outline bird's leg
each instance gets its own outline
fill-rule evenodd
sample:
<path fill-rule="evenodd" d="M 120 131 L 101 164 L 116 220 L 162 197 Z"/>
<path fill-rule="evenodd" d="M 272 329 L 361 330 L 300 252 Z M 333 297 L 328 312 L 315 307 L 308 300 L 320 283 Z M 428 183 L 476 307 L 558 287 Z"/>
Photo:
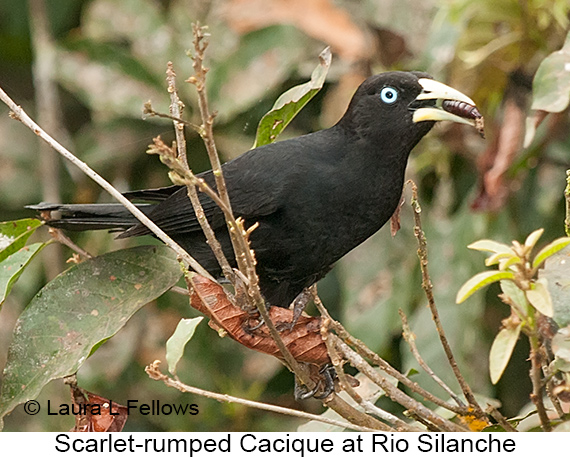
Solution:
<path fill-rule="evenodd" d="M 318 372 L 323 376 L 312 390 L 307 390 L 306 386 L 301 385 L 295 377 L 295 383 L 294 396 L 297 401 L 304 400 L 311 398 L 320 399 L 324 399 L 334 392 L 335 386 L 334 381 L 336 377 L 336 373 L 333 366 L 330 364 L 325 364 Z M 320 390 L 322 391 L 317 394 Z"/>
<path fill-rule="evenodd" d="M 265 321 L 258 312 L 255 316 L 254 313 L 250 313 L 250 318 L 253 318 L 260 321 L 256 324 L 257 325 L 251 326 L 248 325 L 245 329 L 246 332 L 251 334 L 252 333 L 262 327 L 265 323 Z"/>
<path fill-rule="evenodd" d="M 319 372 L 323 376 L 322 381 L 324 385 L 323 391 L 319 394 L 314 394 L 312 398 L 319 399 L 323 399 L 327 397 L 334 392 L 335 386 L 334 381 L 336 377 L 336 373 L 333 364 L 325 364 Z"/>
<path fill-rule="evenodd" d="M 281 332 L 287 330 L 292 330 L 298 321 L 306 307 L 312 297 L 312 293 L 310 288 L 305 288 L 295 299 L 293 302 L 293 316 L 291 322 L 283 322 L 279 324 L 278 330 Z"/>

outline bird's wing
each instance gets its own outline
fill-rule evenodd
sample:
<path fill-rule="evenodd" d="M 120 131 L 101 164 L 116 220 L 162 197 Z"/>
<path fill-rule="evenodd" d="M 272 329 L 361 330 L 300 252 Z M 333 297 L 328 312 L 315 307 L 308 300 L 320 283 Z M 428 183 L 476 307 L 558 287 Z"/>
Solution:
<path fill-rule="evenodd" d="M 287 168 L 279 165 L 283 158 L 279 151 L 284 148 L 277 143 L 252 150 L 234 160 L 223 165 L 223 171 L 234 214 L 247 220 L 269 215 L 278 209 L 281 195 L 287 174 Z M 172 186 L 168 187 L 130 192 L 125 195 L 132 200 L 155 201 L 159 202 L 149 214 L 150 218 L 166 232 L 179 234 L 189 233 L 201 230 L 185 186 Z M 222 212 L 215 202 L 204 193 L 199 192 L 199 198 L 207 218 L 213 230 L 225 226 L 225 219 Z M 137 225 L 123 233 L 121 237 L 137 236 L 149 233 L 145 226 Z M 216 188 L 213 173 L 210 171 L 197 175 L 215 190 Z"/>
<path fill-rule="evenodd" d="M 132 201 L 138 200 L 148 202 L 160 202 L 165 200 L 171 196 L 177 191 L 184 186 L 177 185 L 172 186 L 157 188 L 141 190 L 125 192 L 123 196 Z"/>

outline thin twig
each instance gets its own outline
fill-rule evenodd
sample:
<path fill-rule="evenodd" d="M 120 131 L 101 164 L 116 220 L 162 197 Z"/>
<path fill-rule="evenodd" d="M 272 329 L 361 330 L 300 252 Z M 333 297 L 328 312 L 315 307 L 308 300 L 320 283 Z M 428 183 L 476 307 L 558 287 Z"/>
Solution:
<path fill-rule="evenodd" d="M 530 397 L 532 402 L 535 404 L 542 428 L 546 432 L 552 431 L 552 427 L 543 401 L 542 384 L 542 369 L 541 365 L 540 344 L 537 336 L 535 334 L 529 336 L 530 346 L 531 346 L 530 355 L 531 365 L 530 376 L 533 389 Z"/>
<path fill-rule="evenodd" d="M 199 223 L 208 243 L 212 250 L 226 278 L 230 281 L 232 274 L 232 269 L 214 232 L 208 221 L 198 195 L 198 193 L 195 185 L 189 183 L 186 185 L 188 195 Z M 176 87 L 176 76 L 172 62 L 168 62 L 166 71 L 167 77 L 168 90 L 171 100 L 170 109 L 171 115 L 176 119 L 180 119 L 182 112 L 183 104 L 178 95 Z M 177 120 L 173 120 L 176 138 L 177 154 L 178 161 L 187 172 L 191 172 L 188 164 L 186 146 L 186 141 L 184 133 L 184 125 Z"/>
<path fill-rule="evenodd" d="M 420 354 L 415 343 L 415 336 L 411 330 L 406 316 L 403 311 L 399 308 L 399 314 L 402 322 L 404 338 L 410 347 L 412 353 L 419 364 L 430 377 L 447 392 L 454 401 L 461 407 L 465 407 L 463 402 L 450 387 L 446 385 L 440 377 L 436 375 L 423 359 Z"/>
<path fill-rule="evenodd" d="M 228 395 L 212 392 L 187 385 L 178 380 L 169 377 L 161 372 L 159 368 L 160 362 L 158 360 L 147 366 L 145 370 L 151 379 L 161 381 L 167 386 L 175 388 L 184 393 L 190 393 L 223 402 L 240 404 L 245 406 L 300 418 L 325 423 L 339 427 L 346 428 L 358 431 L 375 431 L 375 429 L 360 426 L 345 422 L 340 421 L 322 416 L 260 402 L 252 401 Z"/>
<path fill-rule="evenodd" d="M 448 361 L 457 380 L 467 401 L 473 410 L 473 414 L 477 417 L 482 418 L 486 416 L 477 401 L 470 387 L 464 378 L 460 371 L 446 336 L 443 328 L 435 302 L 432 285 L 428 269 L 428 263 L 427 244 L 425 235 L 422 229 L 421 218 L 421 209 L 418 198 L 417 187 L 413 181 L 409 180 L 406 184 L 410 184 L 412 189 L 412 196 L 411 205 L 413 209 L 414 217 L 414 233 L 418 242 L 418 254 L 422 276 L 422 287 L 425 293 L 435 326 Z"/>
<path fill-rule="evenodd" d="M 202 135 L 204 134 L 203 128 L 200 126 L 190 122 L 178 116 L 171 114 L 162 113 L 154 110 L 150 101 L 143 104 L 143 114 L 147 114 L 153 117 L 158 117 L 167 119 L 171 120 L 176 123 L 178 123 L 191 128 L 199 134 Z M 172 64 L 169 61 L 168 64 Z"/>
<path fill-rule="evenodd" d="M 54 227 L 48 227 L 48 232 L 52 237 L 57 242 L 66 246 L 81 256 L 87 259 L 94 258 L 91 254 L 79 246 L 71 240 L 68 236 L 64 234 L 61 230 Z"/>
<path fill-rule="evenodd" d="M 387 374 L 393 377 L 412 391 L 416 393 L 426 400 L 455 413 L 463 416 L 469 414 L 468 408 L 463 408 L 447 402 L 437 397 L 414 382 L 394 368 L 377 354 L 372 351 L 361 341 L 353 337 L 339 322 L 332 319 L 316 293 L 314 295 L 314 302 L 321 315 L 329 321 L 329 327 L 344 341 L 356 350 L 358 354 L 367 359 L 377 366 Z"/>
<path fill-rule="evenodd" d="M 115 198 L 126 208 L 144 225 L 158 237 L 162 241 L 171 248 L 193 269 L 200 274 L 208 278 L 213 280 L 212 276 L 192 257 L 163 231 L 139 209 L 125 197 L 107 181 L 98 174 L 85 163 L 78 158 L 49 135 L 36 123 L 29 117 L 25 111 L 10 98 L 2 88 L 0 88 L 0 99 L 9 107 L 12 112 L 10 114 L 12 118 L 20 121 L 65 158 L 76 166 L 85 174 Z"/>
<path fill-rule="evenodd" d="M 339 381 L 342 388 L 352 399 L 358 403 L 361 408 L 369 414 L 371 414 L 388 423 L 396 425 L 398 431 L 419 431 L 395 416 L 381 409 L 374 405 L 369 401 L 363 398 L 352 386 L 346 374 L 343 369 L 343 360 L 336 348 L 332 340 L 329 336 L 328 321 L 324 318 L 321 330 L 321 335 L 327 347 L 328 352 Z M 383 424 L 385 426 L 379 430 L 386 431 L 397 431 L 390 426 Z"/>
<path fill-rule="evenodd" d="M 190 296 L 190 293 L 187 288 L 179 287 L 181 286 L 174 286 L 169 290 L 171 291 L 178 294 L 186 296 Z"/>
<path fill-rule="evenodd" d="M 221 165 L 213 135 L 213 122 L 215 115 L 210 112 L 208 102 L 206 87 L 206 74 L 208 69 L 203 66 L 204 58 L 204 53 L 208 45 L 207 36 L 203 27 L 197 23 L 193 24 L 194 46 L 195 53 L 192 57 L 195 76 L 191 77 L 188 81 L 195 85 L 197 91 L 200 114 L 203 121 L 203 125 L 204 133 L 203 138 L 211 164 L 216 183 L 217 191 L 226 205 L 230 208 L 230 201 L 225 182 L 221 169 Z"/>
<path fill-rule="evenodd" d="M 332 334 L 328 337 L 332 338 L 337 349 L 349 363 L 364 374 L 383 389 L 387 396 L 410 411 L 423 418 L 442 431 L 467 431 L 466 429 L 438 415 L 422 404 L 404 393 L 382 376 L 375 370 L 355 351 L 335 335 Z"/>

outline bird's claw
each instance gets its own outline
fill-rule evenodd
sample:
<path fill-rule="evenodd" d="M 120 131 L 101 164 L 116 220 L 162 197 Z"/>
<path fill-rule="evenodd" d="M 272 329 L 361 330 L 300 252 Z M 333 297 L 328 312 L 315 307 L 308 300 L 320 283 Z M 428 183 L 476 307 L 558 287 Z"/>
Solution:
<path fill-rule="evenodd" d="M 295 384 L 294 395 L 296 400 L 299 401 L 308 399 L 312 397 L 318 400 L 323 399 L 327 397 L 334 392 L 335 388 L 334 379 L 335 381 L 336 374 L 333 366 L 329 364 L 325 364 L 319 371 L 322 376 L 313 389 L 309 390 L 303 385 L 298 382 L 297 377 L 295 380 Z M 320 389 L 321 393 L 317 393 Z"/>

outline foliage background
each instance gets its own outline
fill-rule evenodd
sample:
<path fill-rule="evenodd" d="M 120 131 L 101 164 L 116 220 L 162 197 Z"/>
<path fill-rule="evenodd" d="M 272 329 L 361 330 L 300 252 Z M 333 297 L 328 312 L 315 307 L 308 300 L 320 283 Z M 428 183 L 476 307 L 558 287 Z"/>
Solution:
<path fill-rule="evenodd" d="M 366 0 L 362 1 L 296 0 L 45 0 L 57 64 L 50 70 L 59 84 L 61 130 L 55 136 L 121 190 L 169 185 L 164 166 L 143 153 L 155 135 L 173 140 L 171 123 L 141 116 L 143 103 L 150 99 L 155 108 L 166 112 L 169 101 L 164 80 L 166 61 L 174 61 L 187 116 L 197 120 L 192 86 L 181 83 L 191 72 L 191 61 L 184 54 L 191 46 L 191 23 L 199 19 L 211 28 L 209 91 L 211 107 L 219 112 L 215 133 L 222 159 L 228 160 L 252 146 L 257 122 L 283 90 L 308 79 L 323 46 L 331 44 L 334 56 L 327 85 L 290 125 L 282 137 L 295 136 L 332 125 L 341 116 L 355 88 L 367 75 L 393 69 L 422 70 L 472 96 L 486 119 L 486 142 L 466 126 L 438 125 L 414 151 L 407 172 L 420 186 L 423 223 L 428 241 L 431 273 L 441 317 L 463 372 L 477 393 L 500 400 L 505 416 L 514 416 L 526 407 L 530 390 L 525 343 L 521 343 L 497 387 L 489 383 L 487 356 L 491 342 L 508 310 L 497 300 L 498 287 L 492 287 L 455 306 L 456 289 L 482 267 L 482 256 L 465 248 L 475 239 L 519 240 L 538 227 L 545 227 L 544 243 L 563 234 L 565 169 L 570 168 L 568 113 L 549 116 L 528 148 L 523 147 L 525 117 L 529 115 L 532 78 L 541 60 L 561 47 L 568 31 L 569 4 L 566 0 L 500 1 L 438 0 Z M 323 301 L 351 332 L 398 367 L 409 369 L 416 364 L 402 339 L 398 307 L 408 314 L 424 358 L 441 377 L 453 384 L 422 295 L 410 210 L 403 208 L 402 229 L 393 239 L 386 227 L 344 259 L 319 286 Z M 237 406 L 183 396 L 147 378 L 142 367 L 156 359 L 164 360 L 164 345 L 180 318 L 196 315 L 181 296 L 169 293 L 142 309 L 78 371 L 80 386 L 125 405 L 128 400 L 197 403 L 199 416 L 130 416 L 128 430 L 292 430 L 298 421 Z M 316 400 L 294 405 L 291 376 L 274 360 L 244 349 L 201 324 L 177 372 L 185 383 L 229 394 L 318 412 L 322 409 Z M 0 220 L 8 220 L 31 216 L 22 206 L 46 199 L 55 192 L 63 202 L 110 201 L 87 177 L 61 163 L 56 189 L 48 186 L 54 176 L 40 163 L 37 138 L 10 118 L 2 105 L 0 120 Z M 30 18 L 43 1 L 0 3 L 0 85 L 33 116 L 37 113 L 33 74 L 34 56 L 49 49 L 32 44 Z M 48 246 L 18 283 L 0 312 L 0 367 L 4 366 L 13 325 L 22 309 L 49 278 L 62 269 L 55 246 Z M 45 411 L 30 418 L 18 407 L 6 421 L 6 430 L 65 430 L 74 426 L 72 417 L 48 416 Z M 107 233 L 74 234 L 76 241 L 92 253 L 103 253 L 133 243 L 149 243 L 153 240 L 116 241 Z M 208 167 L 201 139 L 188 130 L 190 164 L 197 173 Z M 62 382 L 52 382 L 39 398 L 41 405 L 69 403 L 69 394 Z M 430 389 L 438 389 L 420 374 L 416 378 Z M 46 231 L 34 236 L 48 238 Z"/>

